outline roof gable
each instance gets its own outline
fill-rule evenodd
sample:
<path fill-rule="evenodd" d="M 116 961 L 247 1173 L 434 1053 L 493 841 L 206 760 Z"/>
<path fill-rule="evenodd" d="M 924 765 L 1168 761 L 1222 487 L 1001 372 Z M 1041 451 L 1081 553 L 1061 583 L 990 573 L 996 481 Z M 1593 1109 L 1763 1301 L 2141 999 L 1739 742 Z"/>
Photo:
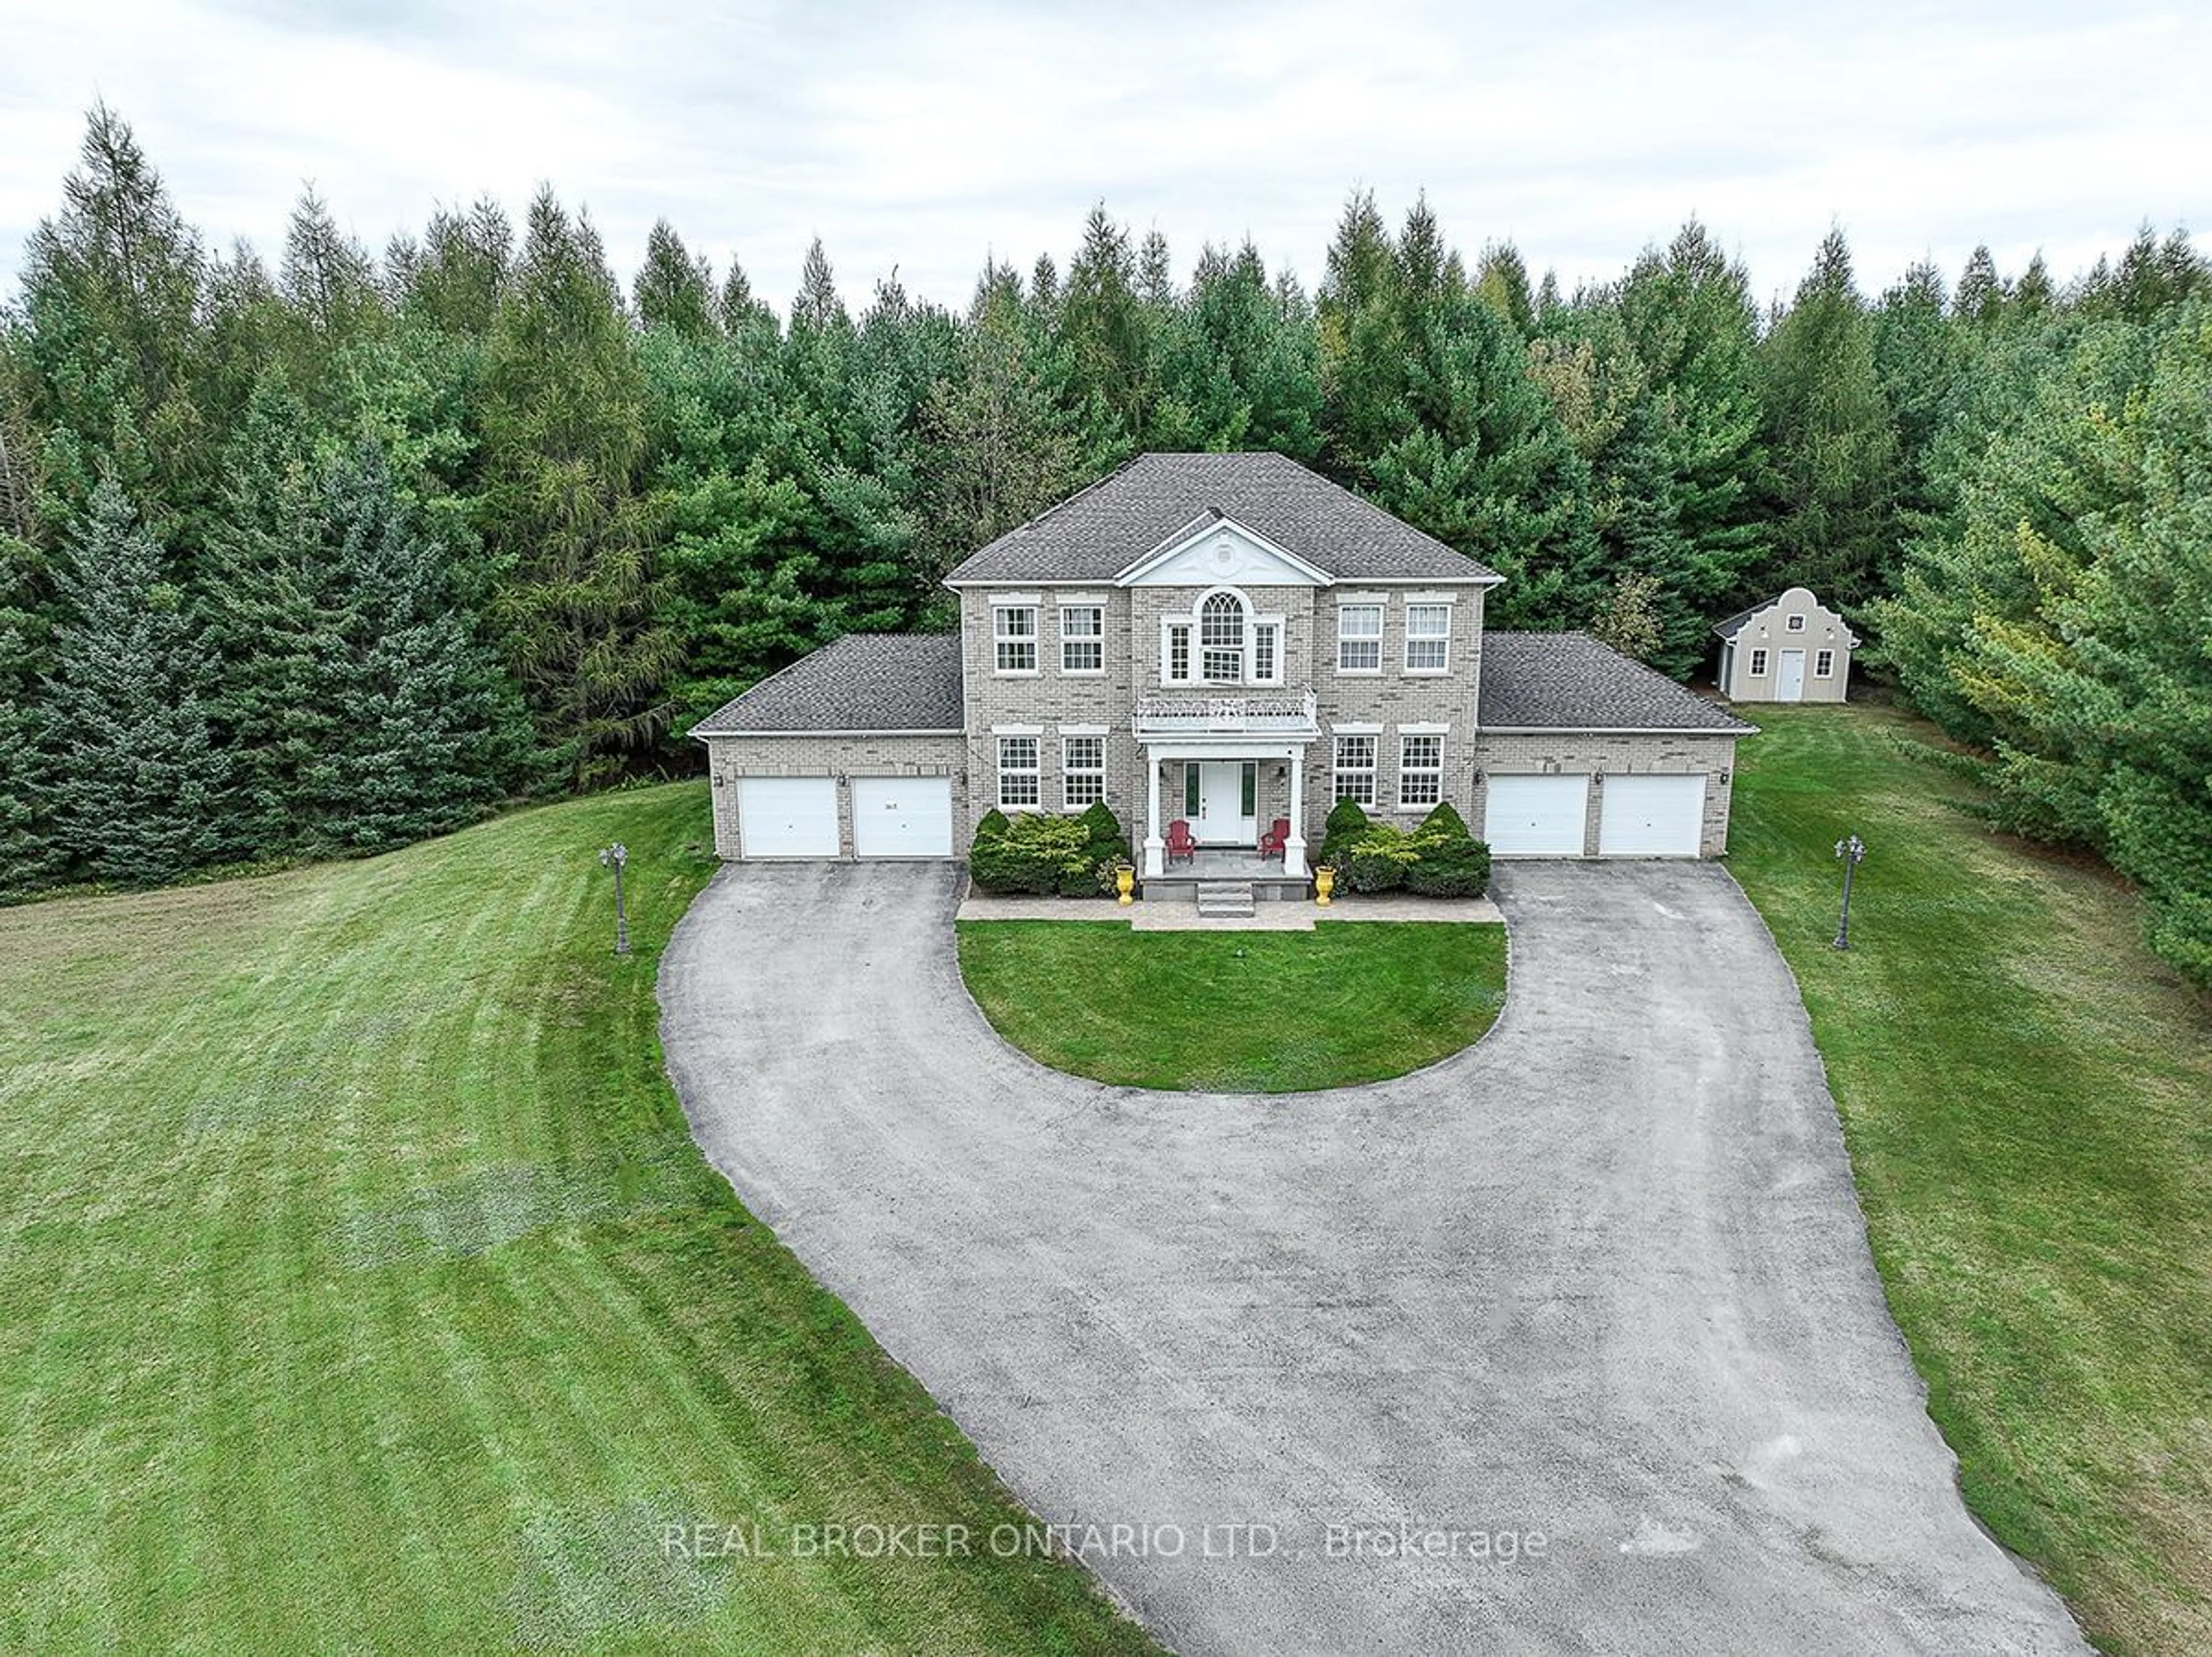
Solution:
<path fill-rule="evenodd" d="M 1202 586 L 1218 584 L 1319 586 L 1329 584 L 1328 574 L 1233 519 L 1210 511 L 1198 522 L 1124 569 L 1116 579 L 1124 586 Z"/>
<path fill-rule="evenodd" d="M 1147 453 L 973 553 L 945 578 L 948 585 L 1112 581 L 1202 524 L 1226 520 L 1328 580 L 1494 584 L 1502 579 L 1474 559 L 1304 466 L 1276 453 Z"/>

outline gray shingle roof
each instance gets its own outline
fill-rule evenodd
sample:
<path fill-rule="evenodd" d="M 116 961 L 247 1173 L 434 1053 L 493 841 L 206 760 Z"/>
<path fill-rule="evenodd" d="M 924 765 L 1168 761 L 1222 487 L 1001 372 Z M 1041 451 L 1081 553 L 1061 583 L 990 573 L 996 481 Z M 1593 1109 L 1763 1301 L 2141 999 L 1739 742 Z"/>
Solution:
<path fill-rule="evenodd" d="M 1156 453 L 1141 455 L 1115 473 L 981 548 L 950 573 L 948 582 L 1109 580 L 1212 513 L 1235 519 L 1336 579 L 1498 580 L 1479 562 L 1291 460 L 1272 452 L 1224 454 Z"/>
<path fill-rule="evenodd" d="M 1774 601 L 1771 599 L 1741 610 L 1717 624 L 1713 629 L 1714 633 L 1726 639 L 1731 639 L 1751 617 L 1771 607 Z"/>
<path fill-rule="evenodd" d="M 782 731 L 957 731 L 963 721 L 960 640 L 956 634 L 854 634 L 842 636 L 764 679 L 691 728 L 693 737 Z"/>
<path fill-rule="evenodd" d="M 1758 729 L 1666 677 L 1581 634 L 1485 633 L 1477 724 L 1480 728 L 1580 731 L 1634 730 L 1706 731 L 1724 734 L 1750 734 Z"/>

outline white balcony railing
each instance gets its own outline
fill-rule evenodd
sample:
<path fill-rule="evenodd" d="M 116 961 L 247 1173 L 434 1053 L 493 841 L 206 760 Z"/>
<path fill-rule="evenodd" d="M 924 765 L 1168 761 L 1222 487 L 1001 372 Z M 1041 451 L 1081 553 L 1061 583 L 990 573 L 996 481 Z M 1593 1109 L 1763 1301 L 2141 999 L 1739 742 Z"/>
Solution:
<path fill-rule="evenodd" d="M 1133 708 L 1133 726 L 1139 737 L 1212 734 L 1277 735 L 1310 737 L 1318 731 L 1316 693 L 1310 689 L 1232 692 L 1218 690 L 1164 691 L 1139 697 Z"/>

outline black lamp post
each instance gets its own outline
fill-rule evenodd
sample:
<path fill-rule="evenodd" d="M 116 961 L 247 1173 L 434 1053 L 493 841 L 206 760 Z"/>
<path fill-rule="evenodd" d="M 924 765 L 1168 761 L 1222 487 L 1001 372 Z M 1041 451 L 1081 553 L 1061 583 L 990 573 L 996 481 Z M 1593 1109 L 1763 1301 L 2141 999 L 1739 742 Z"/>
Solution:
<path fill-rule="evenodd" d="M 1832 944 L 1834 950 L 1844 950 L 1850 947 L 1848 932 L 1853 875 L 1856 868 L 1866 855 L 1867 847 L 1854 833 L 1836 843 L 1835 855 L 1844 865 L 1842 899 L 1838 928 Z"/>
<path fill-rule="evenodd" d="M 617 955 L 628 955 L 630 951 L 627 932 L 626 912 L 623 890 L 623 871 L 627 859 L 626 847 L 621 842 L 617 842 L 598 853 L 602 865 L 613 870 L 617 921 L 616 951 Z"/>

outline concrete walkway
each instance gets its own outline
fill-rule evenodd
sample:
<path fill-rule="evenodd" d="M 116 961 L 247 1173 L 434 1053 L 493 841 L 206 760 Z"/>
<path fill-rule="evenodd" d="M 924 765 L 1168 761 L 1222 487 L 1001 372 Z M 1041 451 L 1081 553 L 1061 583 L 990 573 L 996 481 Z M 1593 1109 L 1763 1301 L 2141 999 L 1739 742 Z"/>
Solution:
<path fill-rule="evenodd" d="M 958 921 L 1038 920 L 1125 923 L 1139 932 L 1188 931 L 1311 931 L 1317 922 L 1404 921 L 1458 924 L 1500 922 L 1503 915 L 1491 899 L 1446 900 L 1392 894 L 1340 898 L 1324 908 L 1310 901 L 1256 902 L 1252 917 L 1200 917 L 1195 904 L 1168 901 L 1136 902 L 1126 907 L 1109 901 L 970 894 L 961 899 L 954 918 Z"/>
<path fill-rule="evenodd" d="M 1518 865 L 1498 873 L 1514 970 L 1505 1014 L 1476 1048 L 1401 1081 L 1329 1094 L 1258 1098 L 1144 1094 L 1050 1073 L 1000 1043 L 963 992 L 950 949 L 956 875 L 867 864 L 730 867 L 702 895 L 672 943 L 660 976 L 667 1061 L 701 1144 L 748 1203 L 932 1392 L 1020 1497 L 1047 1520 L 1152 1530 L 1069 1533 L 1104 1582 L 1170 1645 L 1188 1654 L 2081 1652 L 2065 1610 L 1970 1520 L 1873 1270 L 1831 1102 L 1792 982 L 1761 924 L 1723 869 L 1705 865 Z"/>

